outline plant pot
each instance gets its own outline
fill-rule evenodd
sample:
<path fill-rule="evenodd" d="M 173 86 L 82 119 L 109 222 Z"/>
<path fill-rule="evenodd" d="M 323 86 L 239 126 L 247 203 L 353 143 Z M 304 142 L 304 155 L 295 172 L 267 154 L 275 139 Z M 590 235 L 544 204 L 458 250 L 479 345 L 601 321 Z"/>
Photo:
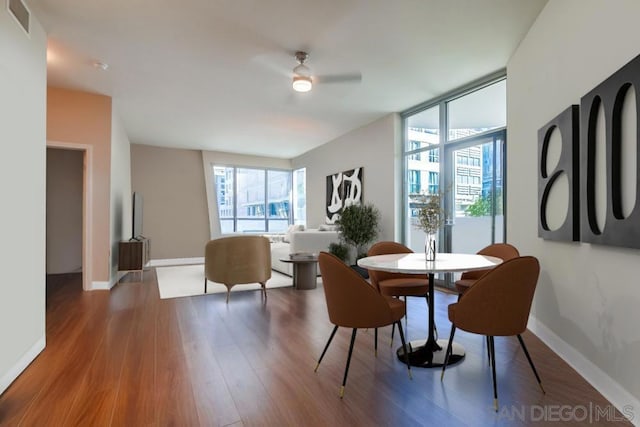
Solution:
<path fill-rule="evenodd" d="M 437 251 L 436 243 L 435 234 L 427 234 L 425 238 L 425 257 L 426 261 L 435 261 L 436 255 L 436 249 Z"/>
<path fill-rule="evenodd" d="M 350 267 L 365 279 L 368 279 L 369 277 L 368 270 L 357 265 L 351 265 Z"/>

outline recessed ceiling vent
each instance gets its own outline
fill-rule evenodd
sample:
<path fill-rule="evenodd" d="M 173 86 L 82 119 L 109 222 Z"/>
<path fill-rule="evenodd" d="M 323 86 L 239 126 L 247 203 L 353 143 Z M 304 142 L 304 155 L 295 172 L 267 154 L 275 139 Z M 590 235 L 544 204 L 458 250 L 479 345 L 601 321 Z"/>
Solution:
<path fill-rule="evenodd" d="M 30 22 L 30 13 L 28 9 L 22 0 L 7 0 L 7 8 L 10 13 L 27 34 L 29 34 Z"/>

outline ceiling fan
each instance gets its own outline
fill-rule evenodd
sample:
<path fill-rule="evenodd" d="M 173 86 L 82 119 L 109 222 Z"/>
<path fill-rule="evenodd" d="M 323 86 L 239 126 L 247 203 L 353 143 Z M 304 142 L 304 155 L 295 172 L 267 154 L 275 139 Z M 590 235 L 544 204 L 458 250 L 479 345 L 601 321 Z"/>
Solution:
<path fill-rule="evenodd" d="M 314 83 L 332 83 L 355 82 L 359 82 L 362 80 L 362 76 L 360 72 L 330 75 L 320 75 L 312 76 L 310 68 L 305 63 L 309 57 L 309 53 L 302 51 L 296 51 L 294 56 L 298 64 L 293 70 L 292 86 L 295 91 L 300 92 L 309 92 L 312 88 Z"/>

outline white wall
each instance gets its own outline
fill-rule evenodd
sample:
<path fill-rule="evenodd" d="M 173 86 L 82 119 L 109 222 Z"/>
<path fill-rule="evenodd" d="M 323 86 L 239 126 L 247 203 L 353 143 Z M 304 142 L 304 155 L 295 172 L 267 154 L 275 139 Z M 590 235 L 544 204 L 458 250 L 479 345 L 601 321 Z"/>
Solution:
<path fill-rule="evenodd" d="M 381 211 L 381 231 L 380 240 L 390 240 L 399 239 L 399 224 L 400 220 L 399 207 L 401 180 L 401 146 L 400 117 L 396 114 L 390 114 L 365 126 L 350 132 L 332 141 L 293 159 L 292 164 L 294 169 L 305 167 L 307 183 L 307 225 L 314 228 L 325 221 L 326 176 L 358 167 L 364 167 L 363 182 L 363 201 L 373 203 Z"/>
<path fill-rule="evenodd" d="M 86 257 L 83 267 L 83 286 L 85 290 L 98 289 L 109 289 L 115 282 L 112 269 L 113 260 L 111 226 L 111 183 L 112 109 L 112 99 L 107 96 L 80 91 L 48 86 L 46 95 L 47 109 L 47 144 L 51 146 L 84 150 L 85 154 L 88 186 L 86 190 L 87 202 L 85 216 L 86 231 L 88 238 L 88 249 L 84 248 Z"/>
<path fill-rule="evenodd" d="M 508 64 L 508 218 L 507 231 L 510 241 L 524 253 L 539 257 L 542 269 L 533 309 L 532 329 L 562 355 L 618 407 L 633 405 L 636 415 L 635 422 L 639 422 L 640 408 L 640 288 L 638 277 L 640 250 L 578 243 L 562 243 L 543 240 L 537 237 L 537 130 L 572 104 L 579 104 L 580 98 L 640 53 L 640 29 L 637 20 L 640 15 L 640 1 L 563 0 L 550 0 Z M 560 205 L 550 208 L 557 211 Z"/>
<path fill-rule="evenodd" d="M 143 198 L 143 235 L 151 240 L 150 257 L 155 260 L 203 257 L 205 244 L 209 239 L 206 199 L 202 168 L 202 160 L 200 151 L 150 146 L 138 144 L 131 144 L 132 190 L 140 193 Z"/>
<path fill-rule="evenodd" d="M 84 151 L 78 150 L 47 148 L 46 187 L 46 274 L 53 274 L 77 272 L 82 271 L 83 264 L 82 257 L 83 243 L 82 239 L 83 227 L 83 163 Z"/>
<path fill-rule="evenodd" d="M 30 37 L 26 35 L 7 12 L 3 2 L 0 11 L 0 195 L 2 206 L 0 213 L 0 270 L 2 277 L 0 288 L 0 394 L 7 387 L 45 346 L 45 240 L 46 94 L 46 36 L 38 21 L 32 16 Z"/>
<path fill-rule="evenodd" d="M 111 133 L 111 176 L 110 221 L 111 243 L 110 283 L 117 281 L 118 248 L 120 240 L 127 240 L 131 237 L 132 217 L 131 167 L 130 152 L 130 142 L 116 111 L 116 107 L 112 106 Z"/>

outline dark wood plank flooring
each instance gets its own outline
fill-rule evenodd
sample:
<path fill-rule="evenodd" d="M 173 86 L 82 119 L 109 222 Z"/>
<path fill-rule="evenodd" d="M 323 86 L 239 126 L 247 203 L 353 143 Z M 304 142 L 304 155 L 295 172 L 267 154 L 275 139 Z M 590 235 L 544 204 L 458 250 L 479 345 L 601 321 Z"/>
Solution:
<path fill-rule="evenodd" d="M 350 337 L 349 330 L 339 330 L 317 374 L 312 370 L 333 326 L 328 321 L 322 287 L 304 292 L 286 288 L 269 290 L 265 305 L 259 291 L 235 292 L 227 306 L 224 294 L 160 300 L 154 270 L 146 270 L 140 283 L 139 274 L 129 275 L 111 291 L 82 292 L 80 275 L 51 276 L 47 284 L 47 348 L 0 397 L 0 425 L 15 426 L 254 426 L 414 426 L 425 425 L 472 426 L 565 425 L 628 425 L 616 411 L 603 419 L 579 420 L 590 407 L 608 408 L 608 401 L 530 332 L 524 336 L 548 394 L 541 393 L 516 338 L 495 338 L 500 411 L 493 412 L 491 377 L 484 338 L 459 331 L 456 340 L 467 349 L 464 361 L 449 368 L 442 383 L 439 369 L 413 369 L 413 381 L 408 379 L 405 366 L 394 357 L 397 341 L 390 347 L 390 328 L 381 329 L 378 357 L 373 352 L 373 330 L 359 330 L 344 399 L 338 398 Z M 408 299 L 408 338 L 419 339 L 426 335 L 426 307 L 423 299 Z M 455 296 L 439 292 L 436 297 L 437 323 L 441 337 L 448 337 L 447 304 L 455 301 Z"/>

